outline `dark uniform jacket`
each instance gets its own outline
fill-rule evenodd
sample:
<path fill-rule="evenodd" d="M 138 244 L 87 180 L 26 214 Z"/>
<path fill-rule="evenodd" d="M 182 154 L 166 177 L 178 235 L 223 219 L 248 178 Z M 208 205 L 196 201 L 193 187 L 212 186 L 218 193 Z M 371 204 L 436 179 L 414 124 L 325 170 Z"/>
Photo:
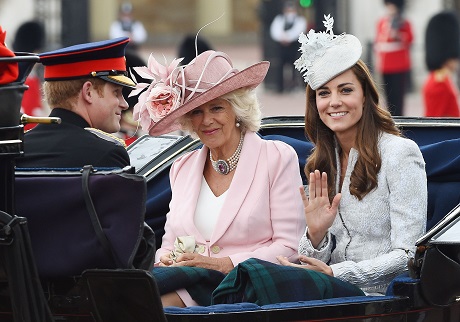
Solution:
<path fill-rule="evenodd" d="M 50 168 L 72 168 L 76 167 L 80 168 L 86 165 L 91 165 L 95 167 L 115 167 L 122 168 L 130 164 L 130 160 L 127 152 L 123 144 L 109 134 L 86 130 L 90 126 L 82 117 L 68 110 L 58 108 L 54 108 L 49 116 L 61 118 L 61 124 L 39 124 L 34 128 L 26 133 L 24 137 L 24 156 L 16 158 L 16 167 L 21 168 L 39 167 Z"/>

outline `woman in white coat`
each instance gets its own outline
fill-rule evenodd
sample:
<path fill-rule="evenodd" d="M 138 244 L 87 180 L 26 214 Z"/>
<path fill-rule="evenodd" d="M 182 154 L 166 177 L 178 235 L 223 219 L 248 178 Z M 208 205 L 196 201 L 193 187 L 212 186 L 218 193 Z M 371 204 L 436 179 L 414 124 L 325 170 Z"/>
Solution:
<path fill-rule="evenodd" d="M 281 256 L 278 260 L 282 263 L 319 271 L 356 285 L 369 294 L 384 294 L 389 283 L 396 276 L 406 271 L 409 258 L 414 255 L 416 240 L 425 232 L 427 204 L 427 186 L 424 160 L 416 143 L 401 136 L 388 111 L 380 108 L 378 91 L 367 66 L 360 59 L 362 48 L 358 39 L 350 34 L 334 35 L 332 31 L 333 19 L 327 15 L 325 22 L 326 32 L 317 33 L 313 31 L 300 37 L 302 55 L 295 65 L 304 74 L 307 85 L 307 104 L 305 116 L 305 132 L 315 147 L 307 162 L 305 169 L 309 183 L 306 196 L 302 189 L 307 228 L 300 241 L 299 249 L 301 265 L 292 264 Z"/>

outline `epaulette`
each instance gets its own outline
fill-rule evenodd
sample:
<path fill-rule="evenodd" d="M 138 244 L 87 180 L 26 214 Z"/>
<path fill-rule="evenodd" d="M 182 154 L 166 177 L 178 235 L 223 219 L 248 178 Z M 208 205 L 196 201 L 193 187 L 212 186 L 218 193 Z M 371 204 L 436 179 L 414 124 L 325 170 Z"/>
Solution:
<path fill-rule="evenodd" d="M 127 146 L 124 140 L 115 136 L 116 135 L 111 134 L 95 128 L 90 128 L 88 127 L 84 129 L 103 139 L 116 144 L 119 145 L 123 146 L 125 149 Z"/>

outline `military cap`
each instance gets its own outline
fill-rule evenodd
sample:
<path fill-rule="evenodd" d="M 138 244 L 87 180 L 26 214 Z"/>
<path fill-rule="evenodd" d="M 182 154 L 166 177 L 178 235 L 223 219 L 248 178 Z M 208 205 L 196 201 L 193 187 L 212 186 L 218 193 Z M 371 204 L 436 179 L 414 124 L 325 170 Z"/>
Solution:
<path fill-rule="evenodd" d="M 126 67 L 125 49 L 129 41 L 129 37 L 121 37 L 119 38 L 89 43 L 80 44 L 52 51 L 39 54 L 40 61 L 44 66 L 44 77 L 46 81 L 56 81 L 69 80 L 88 77 L 97 77 L 109 82 L 128 87 L 135 87 L 134 81 L 127 76 Z"/>

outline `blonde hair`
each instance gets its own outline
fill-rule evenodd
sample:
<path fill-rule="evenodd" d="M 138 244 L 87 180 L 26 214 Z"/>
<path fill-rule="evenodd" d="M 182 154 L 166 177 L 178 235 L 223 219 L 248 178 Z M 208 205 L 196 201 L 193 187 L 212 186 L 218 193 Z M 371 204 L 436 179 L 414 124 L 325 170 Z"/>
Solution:
<path fill-rule="evenodd" d="M 246 88 L 241 88 L 221 96 L 219 98 L 227 100 L 230 104 L 240 124 L 240 128 L 243 132 L 247 131 L 256 132 L 260 129 L 262 115 L 258 99 L 254 89 Z M 189 112 L 179 118 L 179 123 L 181 126 L 182 130 L 188 132 L 192 137 L 197 138 L 197 134 L 193 130 L 191 123 L 190 112 Z"/>
<path fill-rule="evenodd" d="M 104 95 L 103 94 L 103 87 L 107 82 L 103 80 L 98 78 L 84 78 L 80 79 L 69 80 L 55 81 L 45 81 L 43 85 L 43 93 L 46 100 L 50 107 L 53 108 L 57 107 L 69 109 L 76 103 L 77 99 L 77 95 L 82 89 L 83 84 L 88 81 L 92 83 L 95 88 L 100 96 Z"/>

